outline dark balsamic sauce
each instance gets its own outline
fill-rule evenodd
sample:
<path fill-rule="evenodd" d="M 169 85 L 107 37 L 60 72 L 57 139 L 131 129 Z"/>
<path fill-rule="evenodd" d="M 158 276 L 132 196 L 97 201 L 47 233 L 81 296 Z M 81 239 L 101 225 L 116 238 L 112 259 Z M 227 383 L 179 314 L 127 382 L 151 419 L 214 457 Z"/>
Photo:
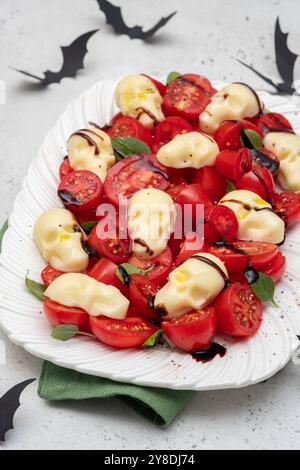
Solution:
<path fill-rule="evenodd" d="M 280 164 L 279 160 L 275 159 L 273 159 L 266 154 L 261 151 L 257 149 L 252 149 L 251 151 L 252 159 L 261 166 L 268 169 L 273 175 L 277 175 L 279 170 Z"/>
<path fill-rule="evenodd" d="M 124 283 L 127 287 L 130 285 L 131 277 L 123 266 L 119 266 L 118 269 L 123 279 Z"/>
<path fill-rule="evenodd" d="M 199 84 L 184 77 L 178 77 L 178 79 L 177 80 L 190 85 L 194 87 L 199 89 L 202 92 L 207 95 L 211 97 L 214 95 Z"/>
<path fill-rule="evenodd" d="M 196 259 L 207 264 L 217 270 L 218 272 L 222 277 L 225 283 L 225 286 L 228 286 L 230 283 L 228 276 L 225 273 L 220 267 L 219 265 L 215 263 L 211 260 L 205 257 L 199 255 L 195 255 L 190 258 L 192 259 Z"/>
<path fill-rule="evenodd" d="M 198 361 L 196 362 L 206 363 L 210 362 L 218 355 L 222 358 L 224 357 L 228 349 L 224 347 L 217 343 L 213 342 L 212 342 L 209 348 L 205 350 L 193 350 L 191 354 L 194 360 Z"/>
<path fill-rule="evenodd" d="M 58 195 L 61 199 L 63 203 L 76 205 L 80 205 L 80 201 L 78 201 L 74 195 L 68 191 L 64 190 L 60 190 L 62 191 L 58 191 Z"/>
<path fill-rule="evenodd" d="M 243 141 L 244 146 L 248 149 L 251 150 L 254 148 L 252 143 L 250 139 L 249 138 L 246 133 L 246 129 L 242 129 L 240 133 L 240 135 Z"/>
<path fill-rule="evenodd" d="M 143 159 L 144 160 L 139 160 L 133 165 L 137 168 L 145 168 L 155 174 L 159 174 L 167 181 L 171 180 L 167 172 L 164 171 L 151 163 L 149 160 Z"/>
<path fill-rule="evenodd" d="M 251 265 L 247 265 L 249 266 L 244 270 L 244 274 L 249 284 L 251 285 L 258 281 L 259 279 L 259 273 Z"/>
<path fill-rule="evenodd" d="M 147 253 L 151 256 L 153 255 L 153 251 L 149 248 L 145 241 L 144 241 L 140 239 L 136 239 L 135 238 L 134 243 L 139 245 L 145 248 L 146 248 L 146 253 Z"/>
<path fill-rule="evenodd" d="M 214 246 L 219 247 L 229 248 L 230 249 L 238 254 L 247 255 L 249 254 L 244 250 L 243 249 L 238 247 L 235 243 L 227 242 L 226 240 L 222 240 L 214 243 Z"/>
<path fill-rule="evenodd" d="M 269 127 L 265 124 L 263 124 L 263 131 L 265 135 L 269 134 L 270 133 L 282 133 L 295 134 L 294 130 L 290 129 L 288 129 L 280 127 L 280 124 L 278 120 L 278 128 L 271 128 Z"/>
<path fill-rule="evenodd" d="M 100 258 L 100 257 L 97 251 L 88 245 L 87 241 L 84 241 L 82 244 L 83 249 L 88 255 L 90 257 Z"/>
<path fill-rule="evenodd" d="M 155 308 L 155 311 L 160 318 L 164 318 L 168 316 L 168 313 L 166 309 L 163 305 L 160 305 Z"/>
<path fill-rule="evenodd" d="M 155 305 L 155 295 L 149 295 L 147 299 L 147 302 L 148 306 L 150 309 L 154 309 Z"/>

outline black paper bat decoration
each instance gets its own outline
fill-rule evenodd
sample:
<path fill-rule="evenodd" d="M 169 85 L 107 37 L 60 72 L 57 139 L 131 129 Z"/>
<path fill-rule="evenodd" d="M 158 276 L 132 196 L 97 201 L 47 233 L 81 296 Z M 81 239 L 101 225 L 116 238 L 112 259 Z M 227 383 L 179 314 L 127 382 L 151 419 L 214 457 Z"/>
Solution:
<path fill-rule="evenodd" d="M 47 71 L 44 73 L 44 77 L 42 78 L 22 70 L 13 69 L 29 77 L 39 81 L 41 83 L 46 86 L 53 83 L 60 83 L 63 78 L 68 77 L 74 78 L 79 70 L 84 68 L 84 64 L 83 64 L 86 53 L 88 52 L 87 47 L 88 40 L 99 30 L 94 30 L 80 36 L 68 46 L 61 48 L 63 56 L 63 64 L 61 70 L 57 72 Z"/>
<path fill-rule="evenodd" d="M 0 398 L 0 441 L 3 442 L 5 441 L 5 435 L 9 430 L 14 428 L 13 424 L 14 416 L 20 405 L 20 396 L 26 387 L 37 379 L 29 379 L 17 385 L 12 388 L 5 394 Z"/>
<path fill-rule="evenodd" d="M 283 82 L 276 84 L 275 82 L 258 71 L 253 67 L 238 59 L 236 60 L 251 70 L 255 73 L 261 78 L 281 93 L 293 95 L 296 90 L 293 85 L 294 81 L 294 73 L 295 65 L 298 55 L 291 52 L 288 46 L 288 38 L 289 34 L 283 33 L 281 29 L 280 24 L 279 18 L 277 18 L 275 33 L 275 46 L 276 62 L 278 70 Z"/>
<path fill-rule="evenodd" d="M 132 39 L 139 39 L 146 40 L 153 36 L 158 30 L 168 23 L 173 16 L 177 13 L 177 11 L 173 12 L 168 16 L 161 19 L 154 27 L 145 32 L 141 26 L 128 27 L 125 23 L 122 15 L 122 11 L 120 7 L 116 7 L 106 0 L 97 0 L 99 6 L 105 15 L 108 24 L 111 25 L 117 34 L 124 34 L 128 35 Z"/>

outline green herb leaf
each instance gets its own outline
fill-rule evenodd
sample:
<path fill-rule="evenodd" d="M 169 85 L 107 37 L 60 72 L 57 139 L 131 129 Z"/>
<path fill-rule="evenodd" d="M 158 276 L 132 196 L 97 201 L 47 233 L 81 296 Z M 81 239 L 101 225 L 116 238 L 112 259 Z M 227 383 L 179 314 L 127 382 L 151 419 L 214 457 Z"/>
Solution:
<path fill-rule="evenodd" d="M 266 115 L 271 113 L 271 110 L 267 108 L 264 109 L 264 114 Z"/>
<path fill-rule="evenodd" d="M 143 345 L 143 347 L 149 349 L 155 347 L 158 343 L 163 333 L 163 330 L 161 329 L 156 332 L 149 338 L 148 339 Z"/>
<path fill-rule="evenodd" d="M 257 281 L 255 283 L 251 284 L 251 286 L 253 290 L 256 295 L 261 301 L 266 302 L 271 301 L 277 308 L 277 306 L 274 300 L 275 289 L 275 285 L 272 279 L 267 275 L 263 273 L 259 273 L 259 277 Z"/>
<path fill-rule="evenodd" d="M 180 72 L 173 71 L 168 75 L 167 80 L 167 84 L 168 86 L 176 79 L 182 75 L 182 74 L 178 73 Z"/>
<path fill-rule="evenodd" d="M 126 285 L 128 283 L 126 278 L 131 276 L 133 274 L 139 274 L 144 276 L 150 272 L 151 272 L 154 267 L 154 265 L 148 266 L 150 267 L 144 270 L 133 265 L 129 263 L 124 263 L 118 267 L 116 271 L 116 275 L 121 282 Z"/>
<path fill-rule="evenodd" d="M 8 228 L 8 221 L 6 221 L 0 231 L 0 251 L 1 253 L 2 243 L 2 242 L 4 235 Z"/>
<path fill-rule="evenodd" d="M 89 221 L 81 223 L 81 226 L 85 233 L 88 234 L 89 234 L 94 227 L 98 224 L 98 221 Z"/>
<path fill-rule="evenodd" d="M 227 183 L 226 190 L 226 194 L 230 193 L 231 192 L 236 190 L 236 188 L 235 184 L 231 181 L 228 180 Z"/>
<path fill-rule="evenodd" d="M 256 132 L 250 129 L 245 129 L 243 132 L 250 144 L 252 148 L 256 149 L 260 149 L 263 145 L 263 142 L 261 136 Z M 244 141 L 247 139 L 244 139 L 242 134 L 240 139 L 242 146 L 248 148 L 249 148 L 249 146 L 247 142 Z"/>
<path fill-rule="evenodd" d="M 114 150 L 117 154 L 117 159 L 122 159 L 128 156 L 144 153 L 151 153 L 149 146 L 141 140 L 130 137 L 124 138 L 122 137 L 112 138 L 112 146 Z"/>
<path fill-rule="evenodd" d="M 51 334 L 51 337 L 58 340 L 63 341 L 67 341 L 75 336 L 79 333 L 79 329 L 78 326 L 74 325 L 60 325 L 53 329 L 53 330 Z"/>
<path fill-rule="evenodd" d="M 46 286 L 43 284 L 38 283 L 26 277 L 25 281 L 25 285 L 27 288 L 34 296 L 43 301 L 45 297 L 44 294 L 44 293 L 46 290 Z"/>

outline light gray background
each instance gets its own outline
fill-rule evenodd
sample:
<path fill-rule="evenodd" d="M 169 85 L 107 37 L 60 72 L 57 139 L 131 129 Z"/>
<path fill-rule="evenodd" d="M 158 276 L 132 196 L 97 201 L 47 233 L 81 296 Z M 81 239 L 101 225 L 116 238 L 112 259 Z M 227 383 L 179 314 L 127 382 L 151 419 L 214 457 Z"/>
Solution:
<path fill-rule="evenodd" d="M 258 88 L 264 88 L 263 82 L 231 58 L 235 56 L 254 64 L 266 74 L 277 79 L 274 61 L 273 33 L 276 16 L 280 15 L 283 29 L 291 32 L 290 47 L 300 54 L 299 0 L 157 0 L 114 0 L 115 4 L 122 5 L 125 17 L 129 25 L 140 24 L 150 27 L 161 16 L 177 9 L 179 13 L 150 44 L 113 34 L 94 0 L 0 0 L 0 79 L 5 81 L 7 88 L 7 104 L 0 106 L 0 223 L 4 222 L 10 211 L 28 167 L 44 137 L 68 103 L 99 79 L 141 71 L 163 76 L 172 70 L 200 72 L 214 79 L 248 81 Z M 31 385 L 22 396 L 22 406 L 15 418 L 15 430 L 8 433 L 6 444 L 0 444 L 0 449 L 137 449 L 300 449 L 300 417 L 299 407 L 300 385 L 300 369 L 290 365 L 267 383 L 242 390 L 198 393 L 169 429 L 162 431 L 149 424 L 117 400 L 49 405 L 37 397 L 35 384 Z M 60 68 L 61 60 L 59 45 L 68 45 L 78 35 L 98 27 L 102 30 L 90 40 L 84 71 L 75 79 L 66 79 L 59 85 L 53 85 L 45 90 L 33 91 L 26 79 L 8 67 L 19 67 L 38 74 L 49 67 L 53 70 Z M 0 340 L 5 341 L 7 349 L 7 366 L 0 366 L 0 395 L 17 382 L 40 374 L 41 362 L 13 345 L 0 332 Z"/>

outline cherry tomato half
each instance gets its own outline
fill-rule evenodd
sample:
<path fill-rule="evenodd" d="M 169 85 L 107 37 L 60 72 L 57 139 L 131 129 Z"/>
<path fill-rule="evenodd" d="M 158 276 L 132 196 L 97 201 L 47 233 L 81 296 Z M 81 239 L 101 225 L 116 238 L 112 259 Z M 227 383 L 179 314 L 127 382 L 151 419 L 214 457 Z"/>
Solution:
<path fill-rule="evenodd" d="M 139 317 L 130 317 L 123 320 L 115 320 L 102 316 L 98 317 L 90 317 L 90 326 L 91 330 L 98 340 L 105 344 L 119 349 L 126 348 L 136 348 L 141 346 L 153 335 L 160 329 L 143 318 Z"/>
<path fill-rule="evenodd" d="M 88 323 L 89 315 L 83 310 L 79 308 L 70 307 L 64 306 L 55 302 L 48 298 L 45 298 L 43 305 L 43 310 L 47 319 L 53 326 L 57 326 L 62 324 L 71 325 L 76 325 L 80 330 L 85 331 L 88 329 Z"/>
<path fill-rule="evenodd" d="M 262 146 L 259 150 L 255 149 L 251 149 L 251 154 L 253 162 L 253 168 L 258 167 L 256 166 L 260 167 L 265 168 L 270 171 L 274 178 L 278 176 L 279 172 L 280 165 L 280 161 L 276 155 L 265 148 L 263 147 Z"/>
<path fill-rule="evenodd" d="M 186 240 L 182 243 L 181 249 L 176 259 L 175 264 L 177 267 L 183 263 L 194 255 L 201 252 L 206 252 L 208 247 L 203 237 L 202 237 L 196 233 L 192 232 L 187 235 Z"/>
<path fill-rule="evenodd" d="M 130 197 L 136 192 L 142 189 L 151 188 L 166 190 L 169 186 L 169 177 L 165 169 L 157 160 L 155 155 L 136 155 L 128 157 L 115 165 L 109 172 L 104 184 L 104 192 L 108 201 L 117 206 L 119 203 L 119 196 Z"/>
<path fill-rule="evenodd" d="M 260 135 L 260 131 L 257 126 L 246 120 L 240 121 L 224 121 L 217 130 L 214 135 L 214 138 L 219 146 L 220 150 L 238 150 L 242 147 L 240 137 L 241 139 L 241 131 L 248 129 L 254 131 Z"/>
<path fill-rule="evenodd" d="M 70 157 L 66 156 L 63 161 L 61 165 L 59 170 L 60 180 L 62 180 L 67 176 L 74 171 L 71 167 L 69 158 Z"/>
<path fill-rule="evenodd" d="M 176 201 L 179 195 L 183 189 L 187 188 L 188 185 L 186 181 L 182 176 L 178 175 L 176 175 L 171 179 L 170 184 L 167 190 L 167 193 L 171 196 L 174 201 Z"/>
<path fill-rule="evenodd" d="M 114 263 L 108 259 L 102 258 L 87 271 L 87 275 L 95 279 L 99 282 L 103 283 L 107 285 L 111 285 L 117 288 L 128 298 L 128 289 L 119 279 L 116 274 L 118 268 L 117 264 Z"/>
<path fill-rule="evenodd" d="M 145 278 L 156 285 L 160 285 L 166 283 L 167 278 L 172 269 L 173 263 L 173 259 L 172 252 L 168 246 L 165 251 L 156 257 L 155 257 L 150 260 L 143 261 L 135 256 L 129 259 L 129 263 L 143 270 L 147 270 L 152 267 L 152 268 L 145 276 Z"/>
<path fill-rule="evenodd" d="M 237 189 L 242 190 L 248 190 L 253 192 L 257 194 L 264 200 L 271 202 L 273 201 L 275 193 L 275 186 L 274 179 L 270 171 L 265 168 L 257 167 L 239 179 L 236 183 Z"/>
<path fill-rule="evenodd" d="M 150 281 L 144 276 L 138 274 L 134 274 L 131 276 L 131 280 L 129 288 L 129 293 L 130 299 L 132 306 L 138 310 L 140 314 L 151 320 L 159 321 L 159 318 L 154 309 L 153 300 L 158 291 L 160 287 L 156 284 Z"/>
<path fill-rule="evenodd" d="M 62 272 L 54 269 L 51 265 L 47 265 L 43 270 L 41 274 L 41 277 L 45 286 L 47 287 L 56 279 L 65 273 Z"/>
<path fill-rule="evenodd" d="M 97 226 L 95 226 L 91 232 L 88 238 L 87 243 L 88 248 L 90 252 L 91 256 L 101 257 L 102 256 L 108 259 L 114 263 L 119 264 L 126 262 L 129 258 L 130 254 L 130 239 L 120 239 L 118 236 L 118 231 L 116 231 L 116 237 L 112 238 L 107 235 L 99 238 L 97 234 Z"/>
<path fill-rule="evenodd" d="M 252 336 L 257 332 L 261 325 L 262 321 L 262 304 L 256 296 L 250 286 L 241 284 L 236 282 L 224 290 L 217 299 L 215 303 L 215 307 L 217 315 L 217 329 L 219 333 L 229 335 L 235 337 L 247 337 Z"/>
<path fill-rule="evenodd" d="M 282 115 L 278 113 L 270 113 L 261 117 L 258 121 L 257 125 L 262 135 L 265 136 L 270 132 L 275 131 L 290 131 L 294 130 L 290 122 Z"/>
<path fill-rule="evenodd" d="M 154 133 L 153 150 L 156 154 L 160 148 L 168 143 L 173 140 L 176 135 L 191 132 L 194 130 L 192 125 L 187 121 L 182 118 L 176 116 L 172 116 L 167 118 L 156 126 Z"/>
<path fill-rule="evenodd" d="M 166 85 L 150 76 L 149 76 L 145 74 L 141 74 L 151 80 L 151 82 L 155 85 L 159 92 L 162 97 L 164 97 L 167 87 Z"/>
<path fill-rule="evenodd" d="M 281 252 L 279 252 L 272 261 L 263 266 L 260 270 L 260 272 L 262 272 L 268 275 L 273 281 L 274 283 L 278 283 L 285 273 L 286 269 L 286 259 Z"/>
<path fill-rule="evenodd" d="M 200 184 L 203 189 L 214 203 L 219 202 L 225 194 L 227 185 L 226 181 L 217 171 L 214 167 L 210 167 L 206 166 L 196 171 L 191 182 Z"/>
<path fill-rule="evenodd" d="M 95 174 L 86 170 L 77 170 L 79 171 L 74 171 L 65 177 L 61 182 L 58 188 L 58 194 L 67 210 L 77 213 L 82 213 L 97 207 L 101 200 L 103 185 L 99 177 Z"/>
<path fill-rule="evenodd" d="M 179 116 L 189 121 L 192 121 L 198 117 L 206 108 L 215 92 L 209 80 L 205 77 L 193 74 L 187 74 L 179 77 L 173 81 L 171 83 L 167 88 L 164 98 L 164 107 L 165 111 L 168 116 Z"/>
<path fill-rule="evenodd" d="M 216 313 L 214 308 L 210 307 L 202 310 L 193 312 L 167 322 L 163 322 L 162 325 L 164 332 L 174 345 L 183 351 L 189 353 L 193 351 L 208 349 L 211 341 L 216 334 Z"/>
<path fill-rule="evenodd" d="M 278 246 L 271 243 L 263 242 L 234 241 L 234 242 L 223 245 L 216 246 L 214 245 L 209 248 L 210 253 L 220 258 L 224 263 L 229 273 L 239 274 L 246 268 L 249 262 L 251 262 L 254 268 L 258 270 L 273 259 L 279 252 Z"/>
<path fill-rule="evenodd" d="M 217 234 L 218 236 L 218 240 L 222 240 L 231 241 L 237 236 L 239 227 L 238 221 L 236 216 L 234 212 L 229 208 L 225 206 L 217 205 L 211 211 L 208 218 L 208 223 Z"/>
<path fill-rule="evenodd" d="M 152 143 L 152 136 L 149 130 L 144 127 L 140 122 L 140 121 L 132 117 L 128 116 L 123 116 L 112 122 L 112 126 L 108 128 L 106 132 L 111 138 L 122 137 L 130 137 L 138 139 L 145 142 L 151 149 Z"/>
<path fill-rule="evenodd" d="M 216 169 L 222 177 L 226 178 L 231 181 L 236 182 L 244 175 L 250 171 L 251 171 L 253 163 L 251 153 L 249 149 L 239 149 L 241 150 L 234 151 L 226 150 L 221 152 L 217 157 L 215 164 Z"/>
<path fill-rule="evenodd" d="M 292 192 L 284 192 L 280 194 L 276 194 L 274 201 L 274 209 L 277 214 L 283 219 L 287 227 L 289 228 L 295 225 L 300 219 L 300 194 Z"/>

